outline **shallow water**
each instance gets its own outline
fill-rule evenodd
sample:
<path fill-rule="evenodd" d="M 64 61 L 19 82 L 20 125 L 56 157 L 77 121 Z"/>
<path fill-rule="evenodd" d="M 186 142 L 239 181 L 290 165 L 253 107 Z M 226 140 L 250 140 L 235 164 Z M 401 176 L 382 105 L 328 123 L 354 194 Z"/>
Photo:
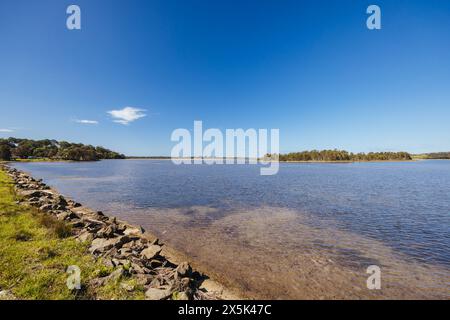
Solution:
<path fill-rule="evenodd" d="M 248 165 L 187 165 L 177 166 L 168 161 L 146 160 L 116 160 L 88 163 L 20 163 L 17 167 L 43 179 L 62 193 L 86 205 L 141 225 L 207 268 L 211 272 L 253 297 L 268 298 L 407 298 L 450 297 L 450 161 L 434 161 L 332 164 L 281 164 L 280 171 L 276 176 L 259 176 L 259 167 Z M 368 290 L 366 286 L 366 268 L 370 265 L 379 265 L 382 271 L 382 290 Z"/>

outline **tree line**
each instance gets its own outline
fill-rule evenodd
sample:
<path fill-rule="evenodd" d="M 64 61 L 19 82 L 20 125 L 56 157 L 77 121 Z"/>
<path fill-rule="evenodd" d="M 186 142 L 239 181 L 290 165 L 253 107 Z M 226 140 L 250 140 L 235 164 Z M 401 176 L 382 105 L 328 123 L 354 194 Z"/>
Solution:
<path fill-rule="evenodd" d="M 343 150 L 314 150 L 310 151 L 295 152 L 291 153 L 278 155 L 279 161 L 328 161 L 332 162 L 339 161 L 395 161 L 412 160 L 412 156 L 406 152 L 380 152 L 358 153 L 353 153 Z M 274 158 L 274 155 L 267 154 L 267 158 Z"/>
<path fill-rule="evenodd" d="M 87 161 L 95 161 L 103 159 L 125 159 L 124 155 L 99 146 L 95 147 L 91 145 L 86 145 L 79 143 L 71 143 L 64 141 L 48 140 L 50 139 L 40 140 L 36 140 L 13 138 L 6 139 L 0 139 L 0 159 L 3 160 L 25 159 L 44 158 L 58 160 Z"/>
<path fill-rule="evenodd" d="M 434 152 L 436 153 L 432 153 L 424 154 L 424 159 L 450 159 L 450 152 Z"/>

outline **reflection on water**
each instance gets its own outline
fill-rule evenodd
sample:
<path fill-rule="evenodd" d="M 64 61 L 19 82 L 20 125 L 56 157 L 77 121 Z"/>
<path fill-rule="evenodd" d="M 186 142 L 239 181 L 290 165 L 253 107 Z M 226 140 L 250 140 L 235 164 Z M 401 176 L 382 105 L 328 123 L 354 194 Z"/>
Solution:
<path fill-rule="evenodd" d="M 450 239 L 450 161 L 427 161 L 404 163 L 314 164 L 282 164 L 280 172 L 277 176 L 260 176 L 258 168 L 251 166 L 175 166 L 169 161 L 118 161 L 91 163 L 33 163 L 16 165 L 21 169 L 43 178 L 62 192 L 85 204 L 140 224 L 230 283 L 235 284 L 251 296 L 265 298 L 367 298 L 449 297 Z M 382 269 L 382 291 L 371 291 L 366 288 L 366 267 L 376 264 Z"/>

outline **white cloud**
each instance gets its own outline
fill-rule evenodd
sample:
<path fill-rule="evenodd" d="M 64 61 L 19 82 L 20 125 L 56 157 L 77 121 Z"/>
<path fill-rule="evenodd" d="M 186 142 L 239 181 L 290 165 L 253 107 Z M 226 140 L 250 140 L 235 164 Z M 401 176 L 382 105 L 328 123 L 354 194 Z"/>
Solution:
<path fill-rule="evenodd" d="M 98 121 L 92 120 L 76 120 L 77 123 L 84 124 L 93 124 L 95 125 L 99 123 Z"/>
<path fill-rule="evenodd" d="M 10 133 L 14 131 L 10 129 L 0 129 L 0 133 Z"/>
<path fill-rule="evenodd" d="M 107 112 L 115 119 L 113 121 L 120 124 L 127 125 L 132 122 L 141 118 L 145 117 L 147 115 L 143 112 L 147 110 L 131 107 L 126 107 L 120 110 L 112 110 Z"/>

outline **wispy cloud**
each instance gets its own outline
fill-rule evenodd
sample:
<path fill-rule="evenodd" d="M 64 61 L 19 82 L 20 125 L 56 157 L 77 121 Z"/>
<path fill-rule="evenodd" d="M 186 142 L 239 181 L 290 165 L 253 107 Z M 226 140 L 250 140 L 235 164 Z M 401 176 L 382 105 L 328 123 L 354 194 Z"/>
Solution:
<path fill-rule="evenodd" d="M 8 129 L 0 129 L 0 133 L 10 133 L 14 132 L 14 130 Z"/>
<path fill-rule="evenodd" d="M 131 107 L 126 107 L 120 110 L 112 110 L 107 112 L 112 116 L 114 120 L 113 121 L 120 124 L 127 125 L 130 123 L 146 116 L 147 115 L 143 112 L 147 110 Z"/>
<path fill-rule="evenodd" d="M 75 122 L 82 124 L 86 124 L 97 125 L 99 122 L 95 120 L 75 120 Z"/>

